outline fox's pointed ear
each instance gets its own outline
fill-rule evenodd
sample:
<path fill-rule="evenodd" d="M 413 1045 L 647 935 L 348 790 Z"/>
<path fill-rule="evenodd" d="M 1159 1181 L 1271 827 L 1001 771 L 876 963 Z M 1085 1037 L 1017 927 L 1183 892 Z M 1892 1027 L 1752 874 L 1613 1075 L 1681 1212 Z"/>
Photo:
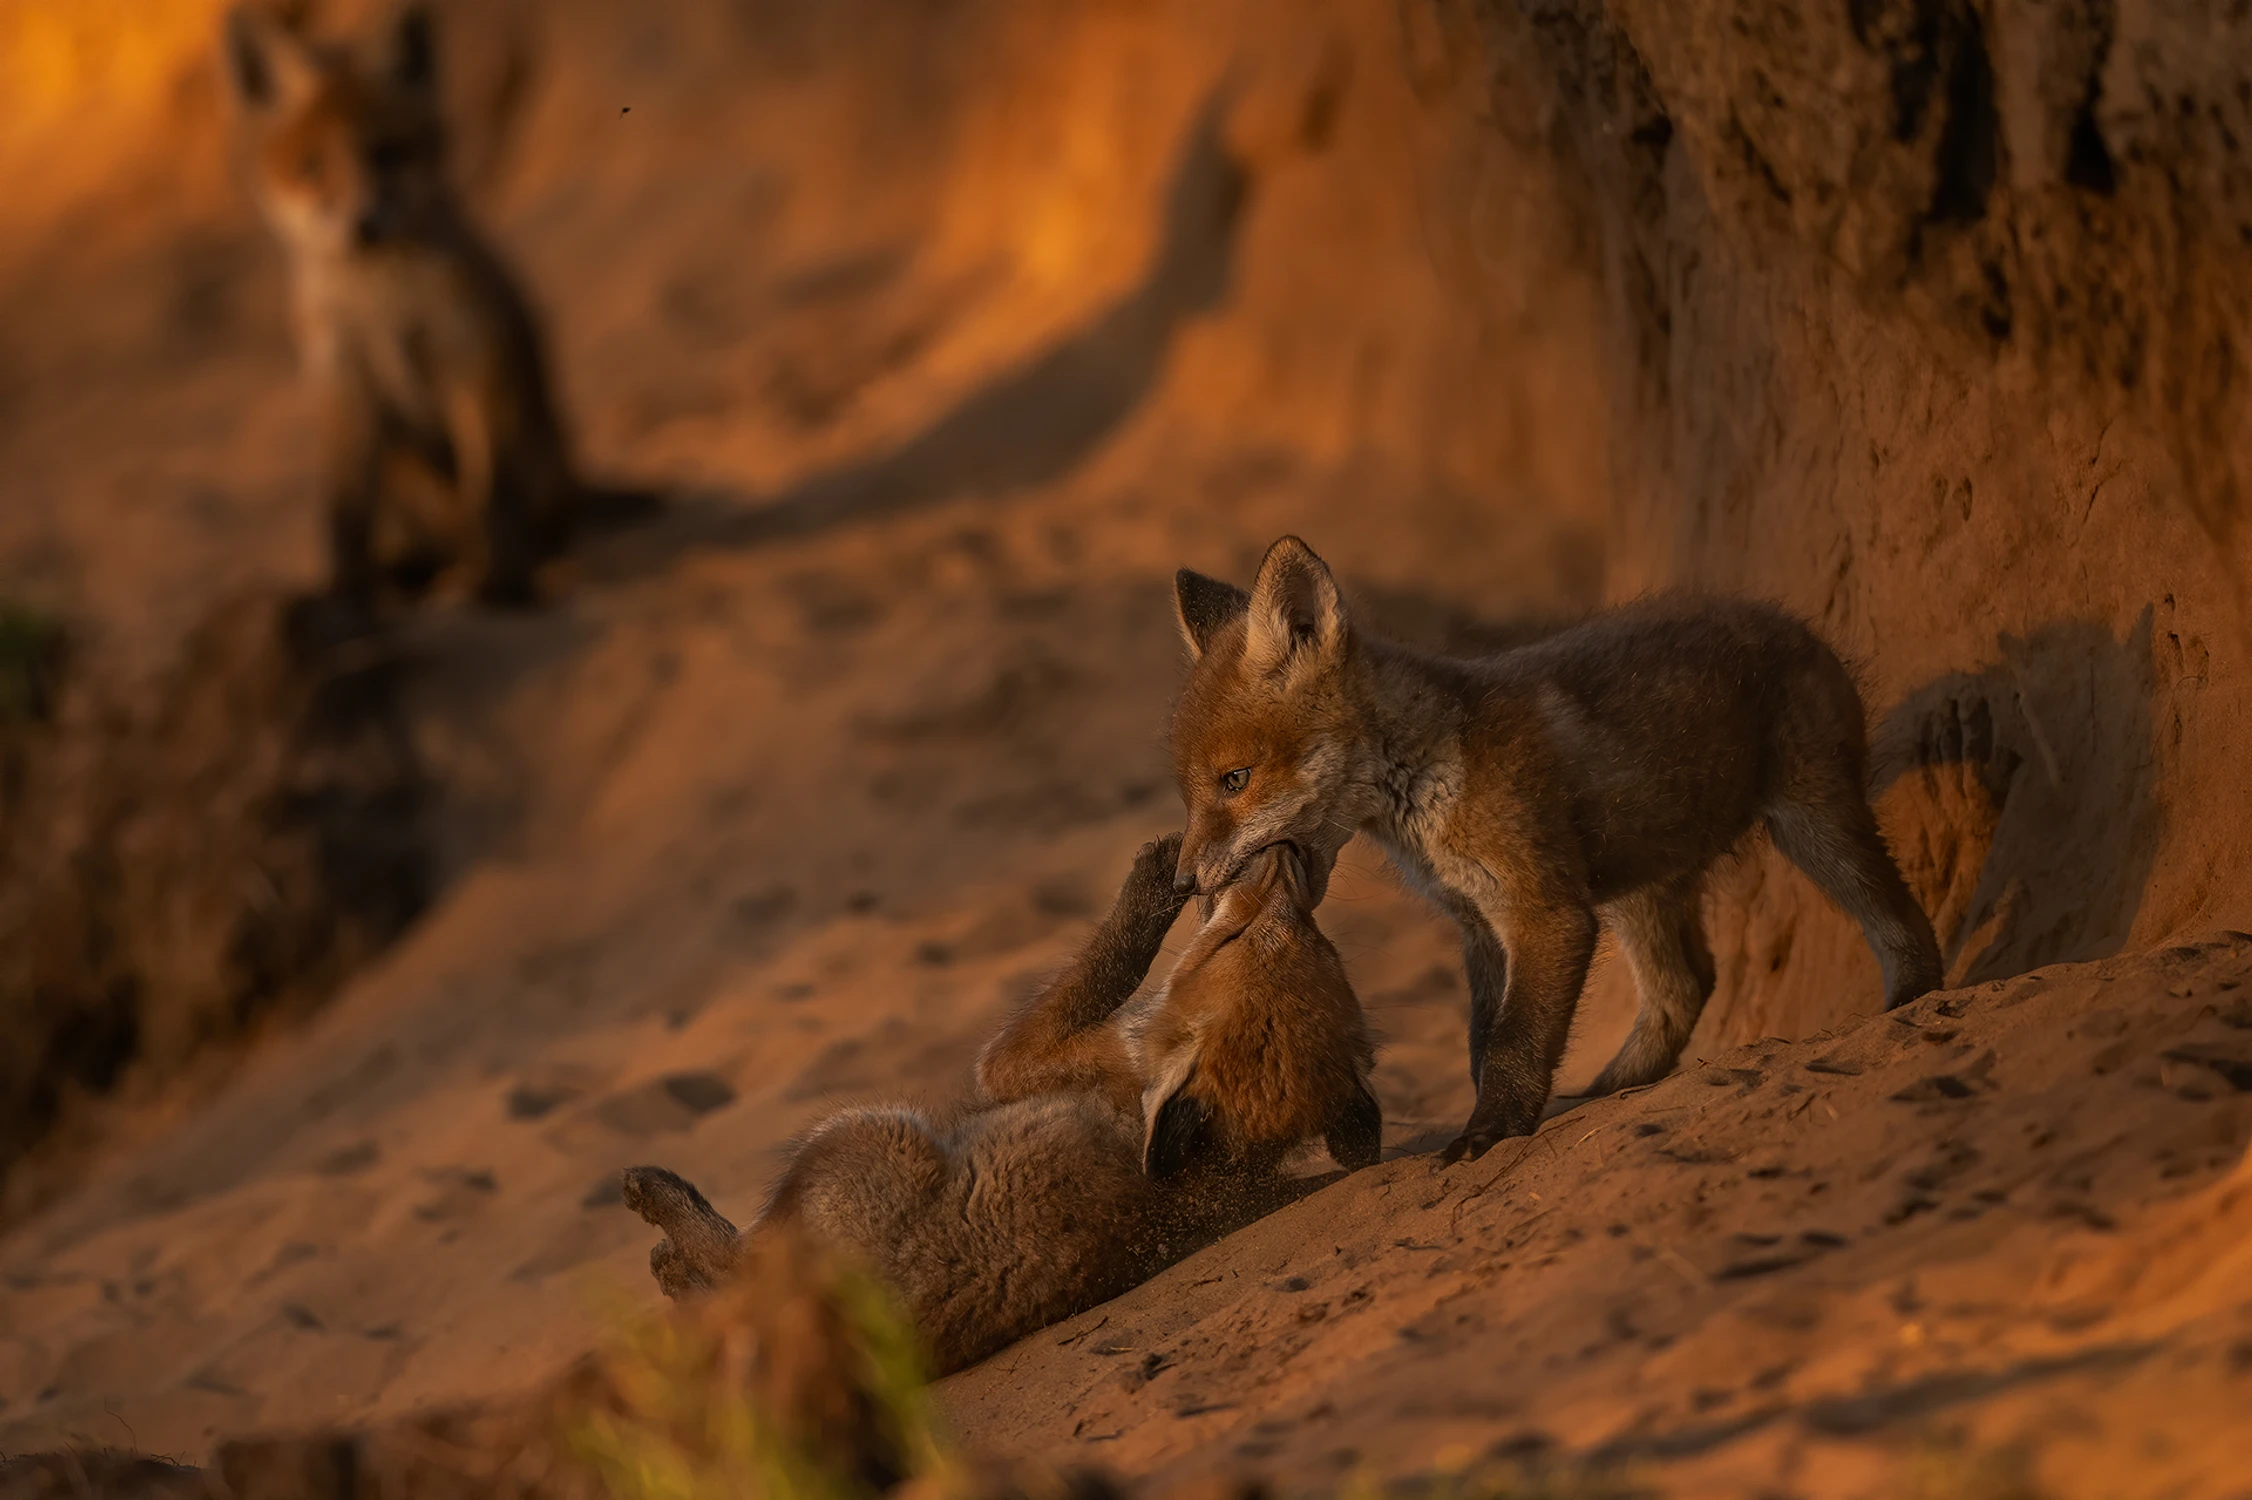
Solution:
<path fill-rule="evenodd" d="M 245 4 L 231 10 L 225 20 L 222 40 L 227 78 L 237 102 L 247 110 L 260 113 L 306 96 L 317 82 L 318 64 L 303 39 L 272 12 L 260 6 Z"/>
<path fill-rule="evenodd" d="M 1302 658 L 1326 662 L 1342 651 L 1348 621 L 1342 597 L 1327 566 L 1304 542 L 1293 536 L 1284 536 L 1271 547 L 1263 561 L 1250 596 L 1245 665 L 1255 673 L 1276 672 Z"/>
<path fill-rule="evenodd" d="M 1176 608 L 1180 628 L 1193 660 L 1201 660 L 1221 627 L 1244 614 L 1249 605 L 1251 595 L 1233 585 L 1184 568 L 1176 572 Z"/>
<path fill-rule="evenodd" d="M 1178 1175 L 1201 1150 L 1208 1134 L 1212 1114 L 1206 1104 L 1185 1092 L 1177 1091 L 1165 1099 L 1151 1121 L 1144 1153 L 1144 1172 L 1152 1181 L 1167 1181 Z"/>
<path fill-rule="evenodd" d="M 434 94 L 438 79 L 437 39 L 435 25 L 429 12 L 421 3 L 409 3 L 399 8 L 392 20 L 386 63 L 389 76 L 400 86 L 424 94 Z"/>
<path fill-rule="evenodd" d="M 1144 1095 L 1145 1131 L 1143 1170 L 1152 1181 L 1166 1181 L 1179 1174 L 1204 1147 L 1213 1118 L 1208 1105 L 1187 1091 L 1196 1074 L 1194 1048 L 1187 1049 L 1153 1081 Z"/>

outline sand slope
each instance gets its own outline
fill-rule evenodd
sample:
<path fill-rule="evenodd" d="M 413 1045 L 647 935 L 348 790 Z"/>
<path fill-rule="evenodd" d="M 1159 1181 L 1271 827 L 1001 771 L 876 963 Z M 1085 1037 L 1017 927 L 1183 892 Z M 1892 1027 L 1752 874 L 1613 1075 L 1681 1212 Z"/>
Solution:
<path fill-rule="evenodd" d="M 1327 1188 L 1138 1290 L 949 1381 L 948 1404 L 964 1429 L 1013 1448 L 1069 1450 L 1173 1478 L 1249 1462 L 1294 1487 L 1514 1460 L 1617 1468 L 1670 1494 L 1892 1495 L 1989 1471 L 2051 1494 L 2240 1494 L 2252 1352 L 2252 1298 L 2237 1278 L 2252 1196 L 2242 1153 L 2252 1122 L 2252 1002 L 2244 998 L 2252 938 L 2235 936 L 2138 959 L 2057 968 L 1927 1000 L 1793 1044 L 1763 1040 L 1693 1064 L 1653 1089 L 1553 1116 L 1536 1138 L 1442 1173 L 1409 1156 Z"/>
<path fill-rule="evenodd" d="M 1374 616 L 1429 639 L 1582 608 L 1598 584 L 1592 377 L 1495 401 L 1496 371 L 1556 325 L 1537 309 L 1463 319 L 1431 257 L 1467 253 L 1459 230 L 1415 231 L 1411 204 L 1483 159 L 1454 93 L 1421 100 L 1394 66 L 1389 17 L 1345 7 L 1295 35 L 1252 6 L 1223 24 L 993 6 L 817 21 L 689 6 L 635 21 L 598 6 L 464 13 L 452 79 L 489 217 L 547 307 L 591 467 L 668 488 L 664 519 L 588 545 L 538 615 L 487 616 L 443 600 L 400 630 L 416 756 L 439 789 L 439 900 L 417 928 L 308 1026 L 267 1031 L 82 1129 L 108 1143 L 47 1166 L 85 1184 L 0 1241 L 0 1444 L 112 1439 L 188 1455 L 241 1427 L 369 1416 L 534 1381 L 591 1337 L 590 1283 L 642 1294 L 646 1236 L 604 1185 L 623 1164 L 663 1159 L 737 1202 L 754 1197 L 786 1136 L 838 1099 L 951 1089 L 984 1031 L 1087 928 L 1138 843 L 1175 823 L 1162 725 L 1180 665 L 1168 580 L 1181 562 L 1242 573 L 1276 532 L 1298 527 L 1335 551 Z M 308 443 L 289 373 L 277 266 L 223 175 L 223 132 L 207 61 L 188 53 L 163 109 L 186 172 L 115 147 L 134 202 L 23 234 L 5 293 L 27 368 L 0 423 L 21 504 L 0 521 L 14 586 L 83 621 L 99 668 L 124 683 L 167 662 L 179 632 L 241 586 L 316 576 Z M 1361 857 L 1328 917 L 1394 1047 L 1385 1072 L 1400 1131 L 1436 1128 L 1462 1109 L 1460 991 L 1446 934 Z M 521 74 L 504 120 L 481 113 L 512 66 Z"/>

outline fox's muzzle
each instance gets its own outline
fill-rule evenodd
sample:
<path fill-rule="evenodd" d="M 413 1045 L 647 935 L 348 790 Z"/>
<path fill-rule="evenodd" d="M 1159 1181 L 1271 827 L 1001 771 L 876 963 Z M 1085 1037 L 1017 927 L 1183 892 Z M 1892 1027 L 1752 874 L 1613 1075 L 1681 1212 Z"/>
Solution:
<path fill-rule="evenodd" d="M 1184 834 L 1176 865 L 1173 888 L 1177 894 L 1188 895 L 1215 892 L 1225 881 L 1210 882 L 1209 889 L 1201 878 L 1201 867 L 1213 842 L 1208 831 L 1201 834 L 1196 825 L 1198 820 L 1192 817 L 1189 827 Z"/>
<path fill-rule="evenodd" d="M 1222 869 L 1215 871 L 1212 878 L 1206 880 L 1204 868 L 1212 851 L 1205 847 L 1191 848 L 1185 844 L 1176 868 L 1174 887 L 1176 893 L 1185 895 L 1202 894 L 1215 895 L 1239 877 L 1248 861 L 1244 859 L 1233 859 Z M 1217 851 L 1224 856 L 1228 851 Z"/>

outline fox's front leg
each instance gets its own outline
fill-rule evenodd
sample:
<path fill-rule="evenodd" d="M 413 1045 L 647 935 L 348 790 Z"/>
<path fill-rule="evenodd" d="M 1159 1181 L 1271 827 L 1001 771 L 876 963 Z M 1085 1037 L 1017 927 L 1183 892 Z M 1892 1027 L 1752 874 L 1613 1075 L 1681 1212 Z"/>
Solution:
<path fill-rule="evenodd" d="M 1553 891 L 1542 899 L 1484 903 L 1461 913 L 1467 971 L 1472 993 L 1470 1053 L 1477 1098 L 1464 1133 L 1444 1149 L 1442 1164 L 1480 1157 L 1500 1139 L 1534 1133 L 1546 1106 L 1595 949 L 1598 923 L 1590 903 Z"/>
<path fill-rule="evenodd" d="M 1012 1019 L 986 1048 L 977 1065 L 977 1079 L 987 1098 L 997 1102 L 1096 1086 L 1120 1073 L 1119 1042 L 1105 1025 L 1143 981 L 1188 897 L 1174 889 L 1173 872 L 1182 837 L 1176 833 L 1141 847 L 1108 915 L 1068 967 Z"/>
<path fill-rule="evenodd" d="M 329 532 L 332 590 L 352 605 L 365 610 L 375 605 L 378 573 L 374 555 L 374 515 L 380 493 L 385 425 L 373 394 L 343 371 L 328 370 L 320 378 L 322 477 Z"/>
<path fill-rule="evenodd" d="M 524 605 L 535 601 L 532 549 L 519 471 L 494 424 L 492 399 L 479 385 L 465 382 L 449 393 L 446 405 L 447 434 L 455 472 L 458 511 L 467 523 L 469 569 L 479 599 L 487 604 Z"/>
<path fill-rule="evenodd" d="M 1450 904 L 1460 928 L 1466 977 L 1470 994 L 1469 1029 L 1469 1071 L 1474 1088 L 1481 1084 L 1490 1041 L 1502 1010 L 1508 971 L 1507 954 L 1494 930 L 1475 905 L 1465 900 Z"/>

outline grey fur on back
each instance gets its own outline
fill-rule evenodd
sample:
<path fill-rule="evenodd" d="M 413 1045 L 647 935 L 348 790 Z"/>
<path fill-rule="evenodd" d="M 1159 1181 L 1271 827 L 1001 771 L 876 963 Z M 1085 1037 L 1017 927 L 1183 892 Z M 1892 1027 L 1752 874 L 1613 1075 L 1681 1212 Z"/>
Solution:
<path fill-rule="evenodd" d="M 1050 1095 L 979 1109 L 942 1128 L 910 1110 L 880 1107 L 849 1110 L 827 1120 L 806 1140 L 790 1171 L 799 1188 L 775 1210 L 793 1217 L 822 1242 L 854 1246 L 902 1297 L 942 1371 L 968 1366 L 1025 1334 L 1129 1289 L 1166 1262 L 1159 1189 L 1141 1171 L 1141 1127 L 1089 1095 Z"/>

